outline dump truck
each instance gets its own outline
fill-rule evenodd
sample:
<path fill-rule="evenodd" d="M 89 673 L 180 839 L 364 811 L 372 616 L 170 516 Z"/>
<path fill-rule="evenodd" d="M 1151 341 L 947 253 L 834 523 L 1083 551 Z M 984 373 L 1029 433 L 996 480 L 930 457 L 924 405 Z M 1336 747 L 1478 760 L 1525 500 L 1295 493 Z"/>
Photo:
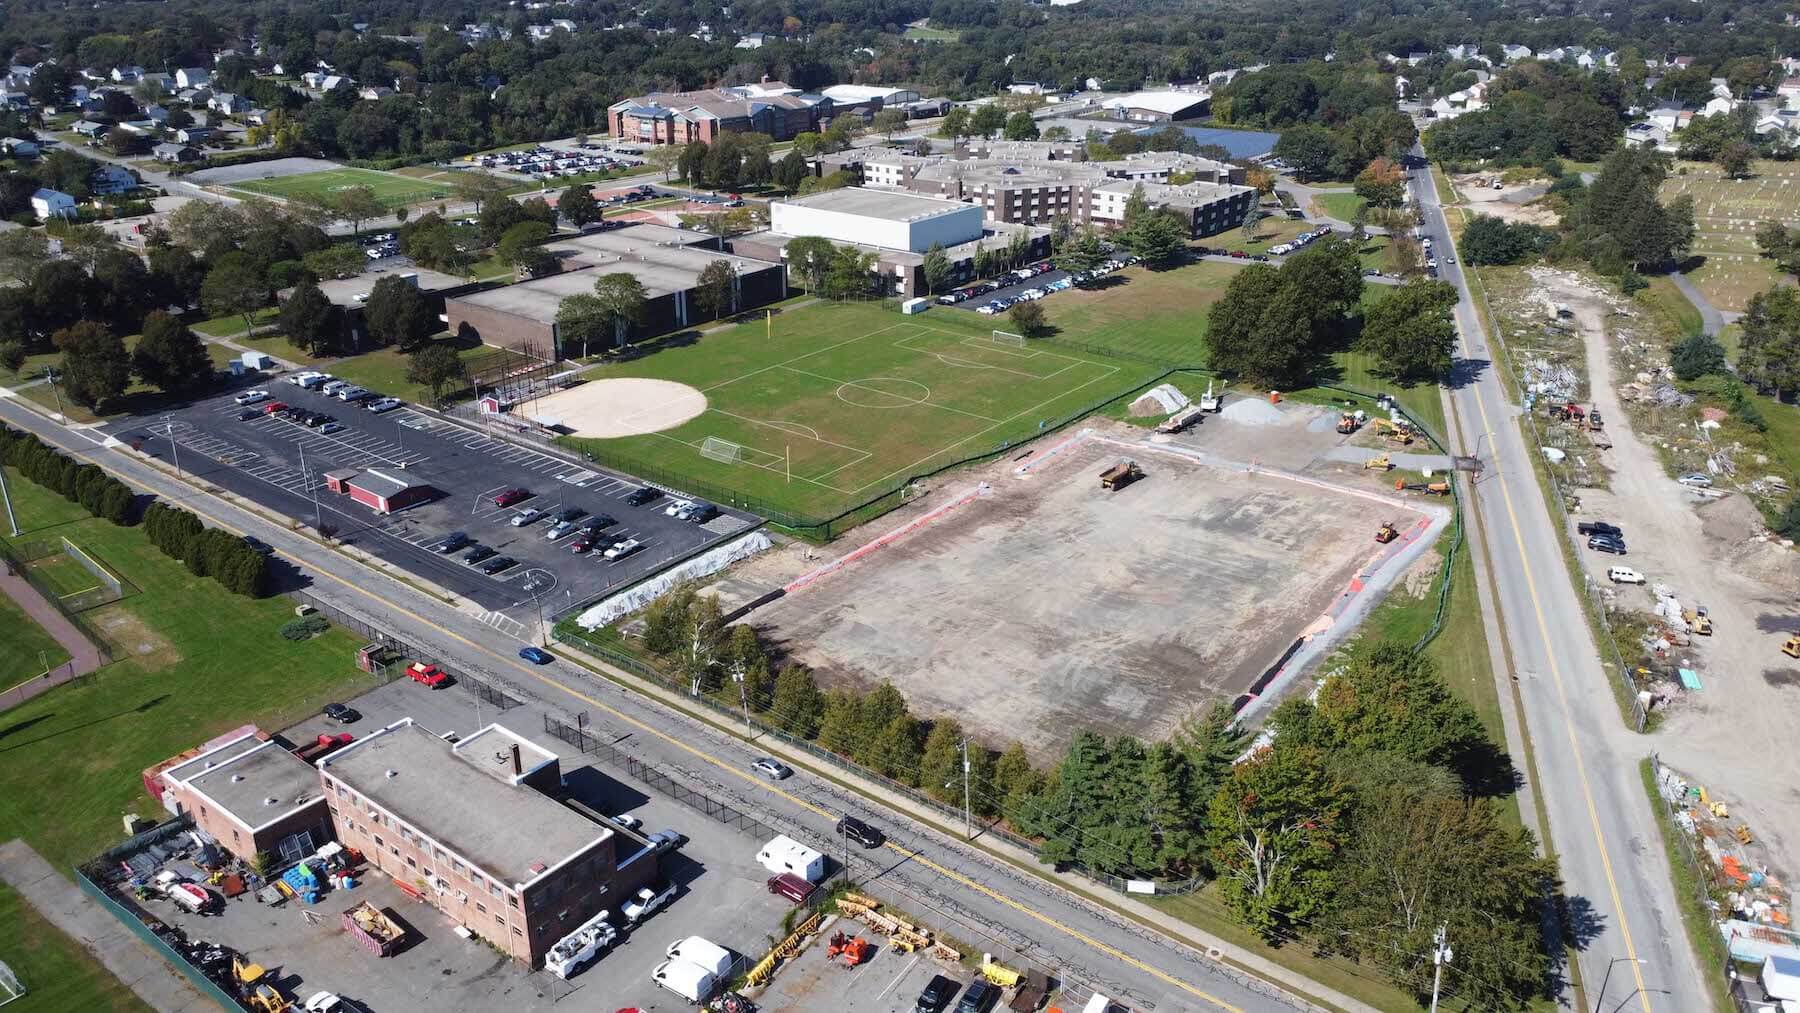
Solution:
<path fill-rule="evenodd" d="M 1143 477 L 1143 471 L 1133 460 L 1121 460 L 1100 474 L 1100 485 L 1103 490 L 1116 491 Z"/>
<path fill-rule="evenodd" d="M 397 922 L 371 903 L 366 901 L 343 912 L 341 920 L 345 932 L 362 945 L 378 956 L 385 957 L 393 954 L 404 937 L 404 931 Z"/>

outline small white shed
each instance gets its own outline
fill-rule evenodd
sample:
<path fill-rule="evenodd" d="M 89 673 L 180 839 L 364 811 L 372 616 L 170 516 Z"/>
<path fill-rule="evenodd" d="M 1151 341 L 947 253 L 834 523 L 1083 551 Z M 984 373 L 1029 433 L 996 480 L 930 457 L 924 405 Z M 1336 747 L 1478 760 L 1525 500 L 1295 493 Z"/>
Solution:
<path fill-rule="evenodd" d="M 250 369 L 265 370 L 272 369 L 276 363 L 272 357 L 259 351 L 245 351 L 241 353 L 240 360 L 245 367 Z"/>

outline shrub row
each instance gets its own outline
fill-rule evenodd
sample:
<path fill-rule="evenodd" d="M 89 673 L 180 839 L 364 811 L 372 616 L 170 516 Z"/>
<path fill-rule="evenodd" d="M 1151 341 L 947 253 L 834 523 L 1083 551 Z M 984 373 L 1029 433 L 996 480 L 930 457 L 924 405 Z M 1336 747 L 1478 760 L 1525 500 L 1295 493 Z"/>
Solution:
<path fill-rule="evenodd" d="M 151 542 L 168 556 L 181 560 L 194 576 L 211 576 L 229 590 L 245 596 L 260 597 L 267 593 L 268 577 L 268 559 L 239 537 L 221 529 L 205 527 L 198 517 L 189 511 L 161 503 L 152 503 L 144 512 L 143 527 Z"/>
<path fill-rule="evenodd" d="M 129 487 L 94 464 L 79 462 L 49 446 L 33 434 L 0 426 L 0 463 L 14 467 L 25 477 L 79 505 L 90 513 L 121 526 L 129 526 L 136 521 L 135 495 Z"/>

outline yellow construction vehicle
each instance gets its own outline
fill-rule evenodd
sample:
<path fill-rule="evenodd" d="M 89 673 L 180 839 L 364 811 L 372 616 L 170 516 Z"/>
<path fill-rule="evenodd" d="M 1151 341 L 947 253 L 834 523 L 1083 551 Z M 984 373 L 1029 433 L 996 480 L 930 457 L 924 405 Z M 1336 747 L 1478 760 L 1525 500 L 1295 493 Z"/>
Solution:
<path fill-rule="evenodd" d="M 233 973 L 238 985 L 239 993 L 249 1008 L 260 1013 L 288 1013 L 294 1008 L 269 978 L 267 970 L 258 963 L 246 963 L 241 958 L 233 957 Z"/>
<path fill-rule="evenodd" d="M 1340 414 L 1340 418 L 1336 424 L 1336 431 L 1341 434 L 1354 434 L 1362 424 L 1361 412 L 1344 411 Z"/>
<path fill-rule="evenodd" d="M 1389 455 L 1382 454 L 1366 460 L 1364 465 L 1365 469 L 1369 470 L 1388 471 L 1392 466 Z"/>
<path fill-rule="evenodd" d="M 1683 616 L 1685 620 L 1696 634 L 1710 636 L 1713 632 L 1713 624 L 1705 608 L 1701 606 L 1695 609 L 1685 610 Z"/>
<path fill-rule="evenodd" d="M 1385 436 L 1388 441 L 1401 446 L 1410 445 L 1414 439 L 1410 427 L 1404 423 L 1379 418 L 1375 418 L 1371 423 L 1377 432 Z"/>
<path fill-rule="evenodd" d="M 1398 538 L 1399 533 L 1391 521 L 1382 525 L 1378 530 L 1375 536 L 1376 543 L 1385 544 L 1390 543 Z"/>
<path fill-rule="evenodd" d="M 1787 638 L 1782 647 L 1782 651 L 1790 657 L 1800 658 L 1800 634 Z"/>

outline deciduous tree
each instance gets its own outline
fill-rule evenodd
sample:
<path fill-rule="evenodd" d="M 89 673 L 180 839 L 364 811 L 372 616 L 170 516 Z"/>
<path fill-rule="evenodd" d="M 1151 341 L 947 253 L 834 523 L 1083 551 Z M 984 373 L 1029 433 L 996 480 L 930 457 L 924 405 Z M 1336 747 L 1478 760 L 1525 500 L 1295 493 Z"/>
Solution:
<path fill-rule="evenodd" d="M 436 320 L 424 295 L 413 283 L 391 275 L 378 279 L 363 310 L 370 336 L 383 345 L 395 345 L 402 352 L 410 352 L 422 346 L 435 328 Z"/>
<path fill-rule="evenodd" d="M 719 319 L 735 311 L 737 274 L 728 260 L 716 259 L 709 262 L 700 272 L 693 293 L 700 309 L 708 318 Z"/>
<path fill-rule="evenodd" d="M 141 339 L 132 354 L 133 367 L 144 380 L 164 391 L 172 393 L 187 393 L 204 389 L 213 383 L 216 372 L 205 345 L 197 334 L 175 317 L 161 310 L 150 312 L 143 324 Z"/>
<path fill-rule="evenodd" d="M 1348 800 L 1344 785 L 1326 769 L 1323 756 L 1316 748 L 1278 743 L 1237 766 L 1207 805 L 1203 839 L 1222 899 L 1241 923 L 1271 942 L 1281 937 L 1297 921 L 1309 919 L 1327 908 L 1336 890 L 1332 868 L 1344 838 L 1343 816 Z"/>
<path fill-rule="evenodd" d="M 1416 279 L 1391 291 L 1366 312 L 1359 343 L 1362 349 L 1375 355 L 1379 372 L 1402 381 L 1434 380 L 1447 374 L 1451 366 L 1457 333 L 1450 313 L 1459 299 L 1455 287 L 1443 281 Z"/>
<path fill-rule="evenodd" d="M 268 303 L 270 290 L 265 276 L 250 257 L 241 252 L 233 251 L 216 258 L 202 283 L 200 295 L 203 307 L 214 316 L 240 315 L 245 325 L 244 334 L 254 332 L 254 314 Z"/>
<path fill-rule="evenodd" d="M 295 287 L 283 304 L 279 316 L 280 327 L 293 343 L 315 356 L 326 354 L 333 349 L 340 332 L 337 309 L 313 281 L 304 281 Z"/>
<path fill-rule="evenodd" d="M 455 349 L 446 344 L 436 343 L 421 348 L 409 355 L 406 378 L 409 382 L 422 385 L 429 389 L 434 403 L 440 403 L 446 391 L 462 385 L 467 376 L 466 365 Z"/>
<path fill-rule="evenodd" d="M 586 184 L 574 184 L 563 191 L 558 200 L 557 209 L 562 218 L 574 226 L 579 227 L 601 220 L 602 214 L 600 207 L 593 197 L 591 188 Z"/>
<path fill-rule="evenodd" d="M 643 285 L 635 276 L 627 273 L 613 273 L 600 276 L 593 287 L 600 310 L 610 322 L 617 347 L 623 348 L 631 328 L 644 320 L 646 293 Z"/>
<path fill-rule="evenodd" d="M 61 381 L 64 392 L 78 404 L 93 408 L 123 393 L 130 381 L 130 358 L 120 337 L 101 324 L 82 320 L 52 335 L 53 344 L 62 352 Z"/>

